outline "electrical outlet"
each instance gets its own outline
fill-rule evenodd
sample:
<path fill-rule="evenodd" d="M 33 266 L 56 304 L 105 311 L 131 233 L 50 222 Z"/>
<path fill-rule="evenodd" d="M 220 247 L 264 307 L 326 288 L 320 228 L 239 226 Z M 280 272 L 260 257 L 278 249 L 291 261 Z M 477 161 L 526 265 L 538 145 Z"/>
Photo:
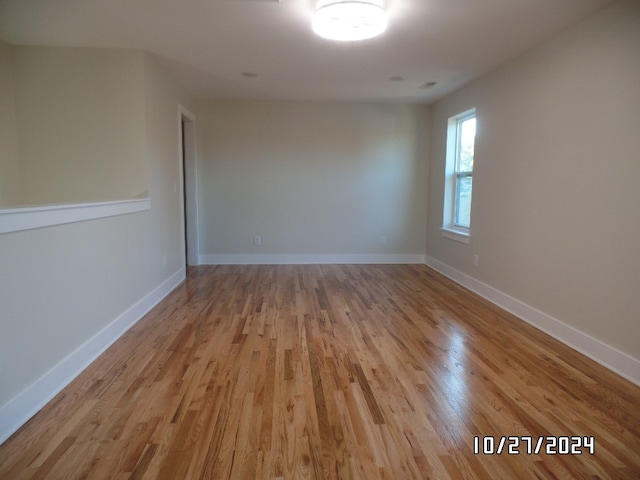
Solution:
<path fill-rule="evenodd" d="M 473 263 L 475 267 L 478 267 L 479 263 L 479 256 L 476 254 L 474 254 L 473 257 Z"/>
<path fill-rule="evenodd" d="M 255 235 L 254 238 L 254 245 L 256 246 L 260 246 L 261 244 L 261 236 L 259 235 Z"/>
<path fill-rule="evenodd" d="M 387 245 L 388 241 L 387 237 L 386 235 L 382 235 L 381 237 L 380 235 L 380 244 L 383 245 Z"/>

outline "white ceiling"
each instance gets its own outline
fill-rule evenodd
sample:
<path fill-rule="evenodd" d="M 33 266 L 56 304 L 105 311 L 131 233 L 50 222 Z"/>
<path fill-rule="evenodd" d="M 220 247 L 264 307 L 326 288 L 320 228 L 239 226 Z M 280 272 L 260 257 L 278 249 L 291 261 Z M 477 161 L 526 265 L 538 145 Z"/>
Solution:
<path fill-rule="evenodd" d="M 387 32 L 376 39 L 346 44 L 321 39 L 313 34 L 310 26 L 316 0 L 149 0 L 0 0 L 0 38 L 11 45 L 37 45 L 137 48 L 151 52 L 186 87 L 199 97 L 265 99 L 410 102 L 430 103 L 609 4 L 613 0 L 384 0 L 391 20 Z M 427 81 L 439 82 L 431 89 L 418 88 Z M 255 79 L 242 76 L 241 72 L 257 72 Z M 399 75 L 404 81 L 389 80 Z"/>

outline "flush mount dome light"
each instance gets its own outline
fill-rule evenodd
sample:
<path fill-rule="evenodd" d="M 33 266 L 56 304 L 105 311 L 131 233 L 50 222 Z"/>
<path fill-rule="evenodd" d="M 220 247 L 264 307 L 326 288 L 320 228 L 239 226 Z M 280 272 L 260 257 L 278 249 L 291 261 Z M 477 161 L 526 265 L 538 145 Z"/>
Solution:
<path fill-rule="evenodd" d="M 354 41 L 372 38 L 381 34 L 386 30 L 388 23 L 386 12 L 382 6 L 369 0 L 341 0 L 331 1 L 321 4 L 316 11 L 312 26 L 315 33 L 326 39 L 342 41 Z"/>

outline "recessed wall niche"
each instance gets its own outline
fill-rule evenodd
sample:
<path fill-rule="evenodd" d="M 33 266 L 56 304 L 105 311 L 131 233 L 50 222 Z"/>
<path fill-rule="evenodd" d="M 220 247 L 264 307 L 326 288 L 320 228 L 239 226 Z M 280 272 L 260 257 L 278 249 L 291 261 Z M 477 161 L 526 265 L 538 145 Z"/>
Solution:
<path fill-rule="evenodd" d="M 147 197 L 147 160 L 145 118 L 144 53 L 138 50 L 13 46 L 0 41 L 0 209 L 46 205 L 103 202 Z"/>

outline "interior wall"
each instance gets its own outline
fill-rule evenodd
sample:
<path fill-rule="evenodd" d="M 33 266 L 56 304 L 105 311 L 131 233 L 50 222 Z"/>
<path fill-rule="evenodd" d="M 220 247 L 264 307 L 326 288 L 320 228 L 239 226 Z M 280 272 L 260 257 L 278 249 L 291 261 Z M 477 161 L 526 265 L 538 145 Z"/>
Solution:
<path fill-rule="evenodd" d="M 146 132 L 151 208 L 151 223 L 146 240 L 147 246 L 139 253 L 145 257 L 148 271 L 158 278 L 166 278 L 167 274 L 185 268 L 185 234 L 182 226 L 183 210 L 183 200 L 181 194 L 182 170 L 182 161 L 180 147 L 180 122 L 179 105 L 193 112 L 195 105 L 188 93 L 160 68 L 150 55 L 146 54 L 144 60 L 145 84 Z"/>
<path fill-rule="evenodd" d="M 118 49 L 12 46 L 15 99 L 21 190 L 20 205 L 82 203 L 147 197 L 144 131 L 144 87 L 142 51 Z"/>
<path fill-rule="evenodd" d="M 184 272 L 184 250 L 181 239 L 179 190 L 173 191 L 179 182 L 178 103 L 191 107 L 189 97 L 179 88 L 145 54 L 138 57 L 142 81 L 143 126 L 133 132 L 145 148 L 143 158 L 130 159 L 148 165 L 148 180 L 151 210 L 137 213 L 0 235 L 0 370 L 0 411 L 15 397 L 51 371 L 143 298 L 164 282 Z"/>
<path fill-rule="evenodd" d="M 20 203 L 21 192 L 20 188 L 21 182 L 18 158 L 18 143 L 17 122 L 15 102 L 15 96 L 14 73 L 11 47 L 0 40 L 0 205 L 15 205 Z"/>
<path fill-rule="evenodd" d="M 198 170 L 200 190 L 200 250 L 203 255 L 274 254 L 425 254 L 427 161 L 429 130 L 429 109 L 425 106 L 367 104 L 243 101 L 210 101 L 198 106 Z M 254 245 L 255 235 L 261 236 L 261 246 Z"/>
<path fill-rule="evenodd" d="M 640 221 L 638 195 L 640 180 L 640 27 L 640 2 L 624 1 L 615 4 L 439 102 L 433 106 L 427 254 L 436 259 L 515 298 L 636 359 L 640 359 L 640 325 L 638 314 L 638 288 L 640 284 Z M 473 107 L 477 109 L 478 126 L 476 142 L 471 234 L 469 246 L 441 236 L 447 118 Z M 478 255 L 479 265 L 473 266 L 473 255 Z"/>

